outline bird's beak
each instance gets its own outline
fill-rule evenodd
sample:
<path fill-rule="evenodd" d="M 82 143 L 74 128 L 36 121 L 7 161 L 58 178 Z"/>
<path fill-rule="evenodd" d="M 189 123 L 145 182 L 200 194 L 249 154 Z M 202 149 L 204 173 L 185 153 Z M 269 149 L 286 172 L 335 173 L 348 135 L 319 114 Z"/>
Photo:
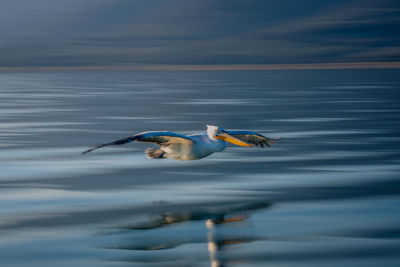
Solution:
<path fill-rule="evenodd" d="M 240 139 L 235 137 L 224 131 L 225 132 L 218 132 L 215 138 L 228 142 L 232 143 L 236 145 L 249 147 L 253 147 L 254 146 Z"/>

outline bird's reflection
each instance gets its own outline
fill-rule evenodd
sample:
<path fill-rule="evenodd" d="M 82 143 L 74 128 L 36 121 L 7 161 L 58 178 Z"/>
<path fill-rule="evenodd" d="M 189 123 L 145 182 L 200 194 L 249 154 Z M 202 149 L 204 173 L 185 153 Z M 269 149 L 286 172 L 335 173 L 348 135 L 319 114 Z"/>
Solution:
<path fill-rule="evenodd" d="M 147 222 L 133 225 L 118 227 L 118 233 L 117 244 L 112 246 L 106 246 L 107 248 L 139 251 L 148 250 L 162 250 L 174 248 L 181 245 L 200 243 L 207 243 L 210 266 L 215 267 L 227 266 L 224 258 L 220 255 L 227 248 L 232 245 L 245 243 L 263 239 L 263 237 L 255 236 L 252 230 L 250 233 L 248 227 L 251 223 L 250 216 L 252 212 L 272 206 L 266 202 L 256 202 L 254 203 L 248 203 L 234 207 L 226 207 L 210 210 L 206 209 L 202 209 L 187 211 L 166 211 L 155 216 L 154 213 Z M 205 230 L 196 228 L 196 231 L 190 231 L 186 233 L 179 233 L 178 231 L 197 221 L 198 222 L 204 221 Z M 139 255 L 137 257 L 118 259 L 118 261 L 147 262 L 150 260 Z M 154 257 L 150 261 L 156 262 L 181 260 L 179 258 L 169 255 L 158 259 Z M 163 227 L 175 225 L 179 228 L 172 228 L 162 229 Z M 228 224 L 235 225 L 233 233 Z M 169 233 L 172 229 L 173 233 Z"/>
<path fill-rule="evenodd" d="M 224 263 L 223 265 L 218 253 L 225 247 L 230 245 L 244 243 L 252 241 L 248 237 L 247 239 L 241 238 L 235 238 L 228 240 L 219 240 L 217 234 L 217 229 L 216 225 L 218 224 L 238 222 L 246 220 L 249 216 L 245 214 L 240 214 L 235 216 L 228 219 L 216 220 L 209 219 L 205 221 L 205 223 L 207 230 L 207 246 L 209 254 L 210 266 L 213 267 L 217 267 L 226 266 Z"/>

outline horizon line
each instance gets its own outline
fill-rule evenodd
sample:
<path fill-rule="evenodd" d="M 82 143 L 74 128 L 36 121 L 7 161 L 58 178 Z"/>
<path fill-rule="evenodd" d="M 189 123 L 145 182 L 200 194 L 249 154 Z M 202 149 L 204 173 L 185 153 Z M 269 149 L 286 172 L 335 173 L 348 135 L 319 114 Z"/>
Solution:
<path fill-rule="evenodd" d="M 43 66 L 21 67 L 0 67 L 0 72 L 11 72 L 62 71 L 87 70 L 87 71 L 106 70 L 122 70 L 130 71 L 128 70 L 169 71 L 229 71 L 252 70 L 300 70 L 333 69 L 396 69 L 400 68 L 400 62 L 342 62 L 340 63 L 306 63 L 284 64 L 206 64 L 202 65 L 188 64 L 146 64 L 140 65 L 88 66 Z"/>

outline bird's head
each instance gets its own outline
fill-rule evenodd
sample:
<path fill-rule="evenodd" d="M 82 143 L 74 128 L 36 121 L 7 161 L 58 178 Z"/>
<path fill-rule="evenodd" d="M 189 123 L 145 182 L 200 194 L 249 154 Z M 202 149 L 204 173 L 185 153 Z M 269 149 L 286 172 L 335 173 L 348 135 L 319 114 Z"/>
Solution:
<path fill-rule="evenodd" d="M 209 138 L 213 140 L 216 140 L 216 135 L 217 135 L 219 131 L 224 130 L 220 127 L 211 125 L 207 125 L 207 133 Z"/>
<path fill-rule="evenodd" d="M 220 139 L 221 140 L 232 143 L 236 145 L 243 146 L 251 147 L 254 146 L 240 139 L 233 136 L 220 127 L 211 125 L 207 125 L 207 131 L 208 137 L 212 140 Z"/>

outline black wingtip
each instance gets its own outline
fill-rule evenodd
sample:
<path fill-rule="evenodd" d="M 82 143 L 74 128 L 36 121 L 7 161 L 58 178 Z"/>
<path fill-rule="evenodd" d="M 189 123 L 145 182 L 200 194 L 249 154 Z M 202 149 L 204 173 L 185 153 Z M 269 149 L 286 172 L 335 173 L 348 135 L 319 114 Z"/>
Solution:
<path fill-rule="evenodd" d="M 278 137 L 279 138 L 267 138 L 266 142 L 262 143 L 268 147 L 271 147 L 269 146 L 276 144 L 274 143 L 282 138 Z"/>
<path fill-rule="evenodd" d="M 98 147 L 93 147 L 88 149 L 88 150 L 81 152 L 82 155 L 86 154 L 102 146 L 96 146 Z"/>
<path fill-rule="evenodd" d="M 81 152 L 82 155 L 84 155 L 90 152 L 92 150 L 91 149 Z"/>

